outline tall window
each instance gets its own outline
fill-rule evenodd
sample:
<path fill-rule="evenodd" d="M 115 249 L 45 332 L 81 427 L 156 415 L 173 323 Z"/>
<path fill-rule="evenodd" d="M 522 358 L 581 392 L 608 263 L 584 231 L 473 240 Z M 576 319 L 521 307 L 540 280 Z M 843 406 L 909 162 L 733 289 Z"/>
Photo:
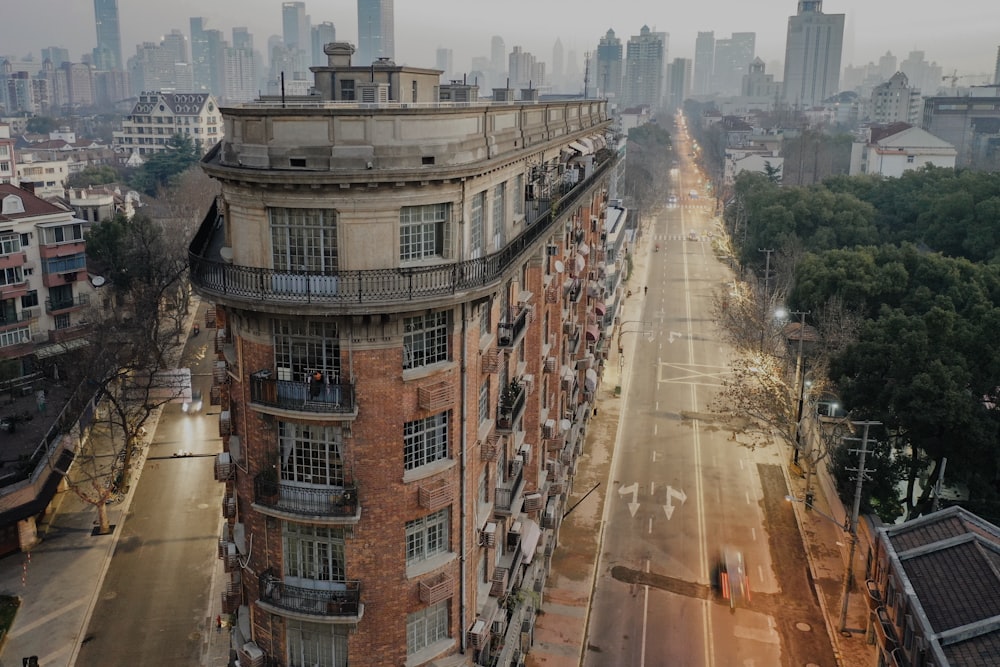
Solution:
<path fill-rule="evenodd" d="M 450 519 L 450 508 L 445 508 L 429 515 L 406 523 L 406 534 L 407 564 L 418 563 L 438 554 L 446 553 L 448 549 L 448 535 Z"/>
<path fill-rule="evenodd" d="M 470 234 L 471 258 L 477 258 L 483 254 L 484 234 L 484 211 L 486 203 L 486 192 L 484 191 L 473 196 L 471 205 L 470 226 Z"/>
<path fill-rule="evenodd" d="M 345 625 L 313 623 L 294 619 L 286 619 L 286 638 L 288 646 L 289 665 L 293 667 L 347 667 L 348 635 L 349 627 Z"/>
<path fill-rule="evenodd" d="M 21 240 L 19 234 L 9 234 L 7 235 L 0 236 L 0 255 L 8 255 L 21 252 Z"/>
<path fill-rule="evenodd" d="M 338 262 L 336 239 L 336 214 L 334 210 L 312 209 L 269 208 L 272 248 L 273 268 L 278 271 L 297 272 L 333 272 L 337 270 Z"/>
<path fill-rule="evenodd" d="M 448 420 L 449 414 L 447 411 L 422 419 L 410 421 L 404 424 L 404 470 L 411 470 L 448 457 Z"/>
<path fill-rule="evenodd" d="M 480 307 L 479 316 L 480 336 L 484 336 L 490 333 L 492 329 L 491 315 L 492 307 L 492 299 L 487 298 Z"/>
<path fill-rule="evenodd" d="M 344 541 L 344 533 L 342 528 L 287 522 L 283 522 L 284 574 L 286 582 L 303 587 L 317 586 L 314 582 L 341 582 L 345 580 Z"/>
<path fill-rule="evenodd" d="M 494 247 L 497 251 L 502 248 L 505 241 L 506 209 L 506 183 L 501 183 L 495 187 L 493 194 L 492 207 L 492 217 L 494 241 Z"/>
<path fill-rule="evenodd" d="M 450 243 L 450 227 L 449 223 L 450 205 L 445 203 L 428 205 L 403 207 L 400 211 L 400 261 L 410 261 L 433 257 L 447 257 Z"/>
<path fill-rule="evenodd" d="M 448 360 L 449 356 L 448 335 L 448 311 L 439 311 L 433 313 L 404 319 L 404 351 L 403 368 L 407 369 L 420 367 Z"/>
<path fill-rule="evenodd" d="M 522 215 L 524 212 L 524 199 L 525 195 L 524 188 L 524 178 L 523 174 L 519 174 L 514 178 L 513 199 L 513 213 L 516 215 Z"/>
<path fill-rule="evenodd" d="M 300 320 L 277 320 L 273 321 L 273 333 L 275 360 L 278 380 L 291 381 L 306 381 L 311 374 L 318 370 L 331 382 L 339 381 L 340 366 L 339 334 L 335 324 L 331 322 L 312 322 Z"/>
<path fill-rule="evenodd" d="M 490 382 L 488 376 L 483 382 L 479 390 L 478 403 L 478 411 L 479 423 L 482 423 L 486 421 L 490 418 Z"/>
<path fill-rule="evenodd" d="M 289 422 L 279 422 L 279 440 L 281 455 L 281 479 L 288 482 L 328 486 L 344 486 L 343 462 L 340 453 L 340 430 L 331 426 L 322 426 Z"/>
<path fill-rule="evenodd" d="M 412 655 L 437 642 L 448 638 L 448 604 L 446 600 L 429 607 L 407 615 L 407 654 Z"/>

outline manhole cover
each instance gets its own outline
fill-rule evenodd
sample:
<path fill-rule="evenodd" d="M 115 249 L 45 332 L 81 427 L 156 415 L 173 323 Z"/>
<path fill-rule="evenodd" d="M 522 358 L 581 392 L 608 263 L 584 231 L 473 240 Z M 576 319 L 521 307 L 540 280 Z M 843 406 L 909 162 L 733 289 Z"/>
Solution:
<path fill-rule="evenodd" d="M 803 632 L 807 632 L 811 631 L 811 626 L 807 623 L 803 622 L 799 622 L 795 624 L 797 629 Z"/>

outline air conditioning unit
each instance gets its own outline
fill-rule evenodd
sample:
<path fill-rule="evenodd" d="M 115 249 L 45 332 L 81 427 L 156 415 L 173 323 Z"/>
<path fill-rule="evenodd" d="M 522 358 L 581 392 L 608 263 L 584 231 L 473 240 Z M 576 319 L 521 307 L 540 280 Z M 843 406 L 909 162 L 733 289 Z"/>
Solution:
<path fill-rule="evenodd" d="M 523 459 L 525 465 L 530 465 L 531 461 L 531 444 L 522 444 L 519 450 L 519 454 Z"/>
<path fill-rule="evenodd" d="M 480 532 L 479 537 L 480 546 L 491 548 L 496 546 L 496 540 L 497 524 L 494 522 L 487 522 L 486 524 Z"/>
<path fill-rule="evenodd" d="M 550 419 L 543 424 L 542 429 L 543 438 L 550 439 L 556 437 L 556 428 L 557 430 L 556 420 Z"/>
<path fill-rule="evenodd" d="M 475 649 L 483 649 L 487 644 L 490 637 L 490 626 L 482 619 L 477 619 L 467 631 L 466 640 L 469 646 Z"/>
<path fill-rule="evenodd" d="M 247 642 L 238 652 L 239 660 L 241 667 L 264 667 L 264 652 L 259 648 L 255 642 Z"/>

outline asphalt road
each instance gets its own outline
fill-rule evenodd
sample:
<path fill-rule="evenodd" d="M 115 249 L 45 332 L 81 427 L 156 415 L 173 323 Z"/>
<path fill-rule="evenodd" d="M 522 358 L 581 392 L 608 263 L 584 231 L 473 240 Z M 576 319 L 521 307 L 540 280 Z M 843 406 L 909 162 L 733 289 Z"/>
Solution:
<path fill-rule="evenodd" d="M 166 406 L 149 449 L 146 462 L 76 663 L 76 667 L 104 667 L 108 665 L 201 665 L 206 633 L 211 632 L 215 620 L 209 618 L 211 579 L 217 567 L 216 553 L 220 527 L 223 485 L 213 479 L 214 454 L 221 450 L 218 434 L 218 406 L 208 406 L 211 360 L 206 348 L 211 338 L 205 332 L 188 342 L 181 366 L 191 366 L 194 386 L 201 388 L 206 402 L 201 414 L 183 415 L 178 404 Z"/>
<path fill-rule="evenodd" d="M 646 290 L 642 323 L 624 323 L 624 331 L 637 331 L 633 356 L 624 372 L 630 374 L 605 511 L 605 527 L 590 619 L 584 665 L 745 667 L 812 664 L 829 667 L 836 665 L 820 611 L 808 581 L 805 554 L 790 505 L 783 500 L 787 490 L 778 444 L 750 447 L 731 438 L 739 427 L 714 415 L 712 403 L 729 366 L 730 352 L 715 329 L 711 312 L 713 295 L 733 278 L 711 249 L 713 199 L 688 158 L 684 156 L 663 193 L 676 192 L 680 202 L 661 211 L 651 230 L 659 249 L 653 256 L 648 277 L 636 276 Z M 743 552 L 752 596 L 733 608 L 721 597 L 715 572 L 723 546 Z M 691 152 L 682 141 L 680 155 Z M 688 196 L 692 189 L 699 193 L 697 200 Z"/>

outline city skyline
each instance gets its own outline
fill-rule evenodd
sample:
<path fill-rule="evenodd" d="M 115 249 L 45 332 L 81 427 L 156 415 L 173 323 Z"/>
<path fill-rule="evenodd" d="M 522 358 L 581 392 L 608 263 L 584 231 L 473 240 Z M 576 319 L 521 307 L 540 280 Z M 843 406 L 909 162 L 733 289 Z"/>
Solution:
<path fill-rule="evenodd" d="M 454 0 L 425 0 L 420 3 L 399 3 L 396 7 L 396 62 L 413 66 L 434 66 L 437 47 L 453 49 L 455 70 L 468 71 L 474 56 L 489 56 L 491 36 L 503 36 L 508 52 L 516 45 L 548 62 L 557 38 L 561 39 L 566 54 L 574 53 L 582 63 L 583 53 L 596 50 L 600 39 L 611 27 L 624 42 L 646 25 L 653 31 L 669 33 L 669 58 L 693 58 L 697 32 L 713 30 L 718 36 L 735 32 L 756 32 L 758 56 L 768 65 L 783 62 L 787 19 L 796 13 L 796 0 L 770 4 L 767 11 L 732 0 L 686 9 L 682 16 L 632 0 L 619 3 L 611 16 L 592 0 L 582 0 L 574 9 L 570 23 L 560 7 L 518 0 L 469 14 L 467 5 Z M 986 4 L 975 0 L 957 0 L 948 5 L 909 3 L 909 18 L 901 23 L 898 7 L 851 0 L 825 0 L 823 12 L 846 14 L 843 66 L 863 65 L 890 51 L 901 60 L 912 50 L 919 50 L 949 73 L 956 70 L 963 75 L 993 74 L 998 40 L 992 28 L 995 17 Z M 282 34 L 281 0 L 217 0 L 209 6 L 188 0 L 153 6 L 134 0 L 119 0 L 123 57 L 131 58 L 138 43 L 158 40 L 174 28 L 186 32 L 191 16 L 205 17 L 208 27 L 230 34 L 233 27 L 246 26 L 261 46 L 269 36 Z M 19 9 L 16 19 L 0 23 L 0 43 L 6 56 L 39 55 L 44 46 L 67 47 L 74 62 L 97 46 L 93 29 L 81 30 L 78 26 L 94 24 L 93 4 L 58 0 L 38 0 Z M 356 0 L 342 0 L 334 5 L 306 1 L 306 12 L 314 25 L 329 20 L 336 25 L 338 39 L 358 44 Z M 465 15 L 483 27 L 459 28 L 461 20 L 442 20 Z M 885 29 L 886 25 L 902 25 L 896 36 Z M 596 11 L 586 12 L 589 1 Z"/>

